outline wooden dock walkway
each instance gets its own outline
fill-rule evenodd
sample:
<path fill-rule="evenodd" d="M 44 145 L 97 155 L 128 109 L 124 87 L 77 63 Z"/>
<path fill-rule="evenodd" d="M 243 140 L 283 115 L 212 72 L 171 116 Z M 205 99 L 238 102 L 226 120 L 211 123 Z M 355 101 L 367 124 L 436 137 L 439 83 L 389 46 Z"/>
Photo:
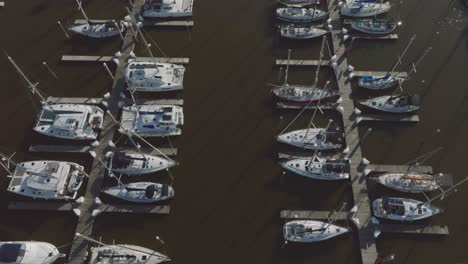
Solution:
<path fill-rule="evenodd" d="M 80 212 L 76 229 L 74 233 L 79 233 L 85 236 L 91 237 L 94 221 L 93 211 L 95 207 L 95 202 L 101 191 L 106 169 L 98 159 L 103 159 L 106 153 L 109 149 L 109 141 L 113 138 L 116 128 L 114 123 L 109 114 L 104 117 L 103 129 L 100 134 L 100 144 L 94 150 L 96 157 L 93 162 L 86 189 L 84 200 L 78 208 Z M 120 109 L 119 108 L 120 95 L 125 89 L 126 83 L 123 74 L 123 67 L 131 56 L 130 53 L 135 49 L 135 42 L 132 30 L 127 30 L 124 39 L 121 49 L 121 55 L 118 59 L 118 63 L 112 87 L 108 101 L 108 110 L 115 116 L 119 116 Z M 89 241 L 75 235 L 68 258 L 68 264 L 83 264 L 88 254 L 88 249 Z M 132 15 L 136 17 L 144 4 L 144 0 L 133 0 Z"/>
<path fill-rule="evenodd" d="M 193 27 L 194 25 L 194 21 L 192 20 L 184 20 L 164 21 L 158 21 L 144 20 L 143 22 L 142 20 L 143 26 L 170 27 Z M 86 20 L 82 19 L 76 19 L 73 23 L 77 25 L 82 24 L 86 24 L 87 22 Z M 96 23 L 105 23 L 113 20 L 106 20 L 90 19 L 91 22 Z"/>
<path fill-rule="evenodd" d="M 61 59 L 64 62 L 113 62 L 114 59 L 120 59 L 113 56 L 99 56 L 79 55 L 63 55 Z M 187 64 L 189 63 L 189 58 L 157 57 L 135 57 L 134 60 L 143 62 L 144 61 L 149 61 L 161 63 Z M 121 63 L 126 64 L 128 59 L 132 58 L 129 56 L 126 61 L 121 61 Z"/>
<path fill-rule="evenodd" d="M 375 226 L 376 230 L 380 230 L 383 233 L 409 234 L 428 235 L 449 235 L 449 230 L 447 226 L 427 226 L 423 225 L 403 224 L 380 224 Z"/>
<path fill-rule="evenodd" d="M 332 48 L 337 60 L 337 66 L 335 69 L 335 73 L 339 89 L 342 97 L 343 117 L 343 122 L 347 145 L 349 152 L 343 156 L 351 159 L 351 180 L 354 203 L 358 209 L 352 218 L 358 230 L 358 238 L 361 256 L 363 264 L 374 264 L 378 256 L 375 239 L 373 234 L 374 228 L 372 221 L 371 211 L 365 176 L 364 177 L 358 168 L 362 160 L 361 148 L 357 126 L 354 125 L 354 106 L 351 85 L 349 80 L 348 63 L 345 51 L 345 45 L 341 35 L 336 30 L 332 30 L 331 38 L 333 43 Z M 343 28 L 340 17 L 339 9 L 334 1 L 330 0 L 328 4 L 329 17 L 331 18 L 333 28 L 338 29 Z"/>
<path fill-rule="evenodd" d="M 358 124 L 362 122 L 382 122 L 401 123 L 416 123 L 420 121 L 419 117 L 420 116 L 416 114 L 410 115 L 402 115 L 389 113 L 387 114 L 362 114 L 357 117 L 356 118 L 356 123 Z"/>
<path fill-rule="evenodd" d="M 280 218 L 283 219 L 290 219 L 313 220 L 324 220 L 333 219 L 341 221 L 344 221 L 348 219 L 348 213 L 346 212 L 341 212 L 319 211 L 303 211 L 285 210 L 281 210 L 280 213 Z"/>

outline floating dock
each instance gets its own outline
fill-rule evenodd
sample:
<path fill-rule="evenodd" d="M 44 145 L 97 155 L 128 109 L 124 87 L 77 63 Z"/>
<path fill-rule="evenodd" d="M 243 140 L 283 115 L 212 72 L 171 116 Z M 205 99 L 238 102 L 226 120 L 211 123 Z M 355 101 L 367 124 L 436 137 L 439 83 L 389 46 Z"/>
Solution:
<path fill-rule="evenodd" d="M 182 99 L 160 99 L 156 100 L 152 99 L 144 99 L 138 98 L 135 100 L 137 105 L 172 105 L 183 106 L 184 102 L 184 100 Z M 126 103 L 129 105 L 133 104 L 133 101 L 127 98 Z"/>
<path fill-rule="evenodd" d="M 278 102 L 275 106 L 279 109 L 296 109 L 300 110 L 306 108 L 306 109 L 310 109 L 312 110 L 317 109 L 317 105 L 313 104 L 307 107 L 304 106 L 304 104 L 291 103 L 283 102 Z M 340 105 L 337 103 L 333 104 L 323 104 L 319 106 L 320 109 L 325 110 L 336 110 L 336 108 Z"/>
<path fill-rule="evenodd" d="M 96 149 L 92 146 L 66 145 L 31 145 L 29 149 L 30 152 L 56 153 L 86 153 L 90 151 Z M 177 148 L 158 148 L 159 151 L 168 156 L 173 156 L 177 155 Z M 161 155 L 157 151 L 147 148 L 143 148 L 140 150 L 144 153 L 151 155 Z M 131 148 L 122 148 L 118 147 L 116 148 L 109 148 L 108 151 L 116 151 L 123 150 L 131 152 L 136 151 Z"/>
<path fill-rule="evenodd" d="M 415 172 L 424 173 L 429 173 L 429 174 L 433 172 L 433 168 L 430 166 L 420 166 L 400 165 L 390 165 L 374 164 L 370 164 L 366 166 L 366 169 L 368 169 L 373 172 L 390 172 L 403 173 L 407 172 L 410 167 L 411 171 Z"/>
<path fill-rule="evenodd" d="M 64 62 L 114 62 L 114 59 L 119 59 L 113 56 L 98 56 L 78 55 L 63 55 L 61 59 Z M 135 57 L 137 58 L 132 58 L 136 61 L 151 61 L 160 63 L 189 64 L 189 58 L 179 58 L 157 57 Z M 122 61 L 123 65 L 127 63 L 128 59 L 132 59 L 129 55 L 126 60 Z"/>
<path fill-rule="evenodd" d="M 123 204 L 102 204 L 97 206 L 95 210 L 98 210 L 104 213 L 134 213 L 155 214 L 169 214 L 170 212 L 170 206 L 168 205 L 143 205 Z"/>
<path fill-rule="evenodd" d="M 142 20 L 143 26 L 170 27 L 193 27 L 194 25 L 194 21 L 190 20 L 186 20 L 166 21 L 156 21 L 144 20 L 143 22 Z M 77 25 L 81 24 L 85 24 L 89 22 L 83 19 L 78 19 L 73 22 Z M 105 23 L 113 20 L 102 20 L 90 19 L 90 22 L 97 23 Z"/>
<path fill-rule="evenodd" d="M 303 211 L 285 210 L 281 210 L 280 213 L 280 218 L 283 219 L 290 219 L 313 220 L 324 220 L 333 219 L 341 221 L 344 221 L 348 219 L 348 213 L 346 212 L 341 212 L 319 211 Z"/>
<path fill-rule="evenodd" d="M 362 122 L 377 122 L 408 123 L 416 123 L 420 121 L 419 117 L 420 116 L 416 114 L 412 115 L 404 115 L 394 114 L 388 113 L 390 114 L 362 114 L 356 117 L 356 123 L 358 124 Z"/>
<path fill-rule="evenodd" d="M 326 66 L 331 66 L 330 61 L 328 60 L 322 60 L 324 61 L 316 60 L 291 60 L 293 59 L 289 60 L 289 66 L 319 66 L 317 65 Z M 285 66 L 288 64 L 288 60 L 286 59 L 277 59 L 275 63 L 276 66 Z"/>
<path fill-rule="evenodd" d="M 399 38 L 398 34 L 380 35 L 363 34 L 359 33 L 348 33 L 349 37 L 353 39 L 358 39 L 377 40 L 395 40 Z"/>
<path fill-rule="evenodd" d="M 353 71 L 354 77 L 371 76 L 384 76 L 388 74 L 389 74 L 389 72 L 381 71 Z M 406 72 L 390 72 L 391 76 L 397 76 L 404 79 L 408 78 L 408 73 Z"/>
<path fill-rule="evenodd" d="M 343 109 L 343 122 L 346 138 L 347 150 L 344 157 L 351 159 L 351 181 L 354 203 L 358 210 L 352 217 L 358 231 L 358 239 L 360 247 L 361 258 L 363 264 L 374 264 L 378 256 L 375 239 L 373 233 L 374 229 L 373 226 L 370 205 L 367 190 L 366 180 L 362 178 L 362 173 L 358 172 L 358 167 L 361 162 L 362 158 L 360 143 L 358 131 L 357 126 L 353 125 L 354 121 L 354 106 L 351 85 L 349 80 L 348 63 L 346 55 L 346 47 L 341 35 L 335 30 L 333 30 L 331 36 L 333 44 L 332 49 L 337 58 L 336 63 L 335 74 L 340 92 L 343 99 L 341 105 Z M 333 28 L 343 28 L 340 17 L 339 9 L 334 5 L 333 1 L 328 1 L 328 8 L 329 15 Z"/>
<path fill-rule="evenodd" d="M 70 211 L 74 208 L 73 204 L 69 202 L 57 201 L 14 201 L 9 203 L 8 208 L 10 210 L 20 210 L 41 211 Z"/>
<path fill-rule="evenodd" d="M 426 226 L 422 225 L 402 224 L 381 224 L 375 226 L 376 230 L 380 230 L 383 233 L 409 234 L 428 235 L 449 235 L 449 230 L 447 226 Z"/>

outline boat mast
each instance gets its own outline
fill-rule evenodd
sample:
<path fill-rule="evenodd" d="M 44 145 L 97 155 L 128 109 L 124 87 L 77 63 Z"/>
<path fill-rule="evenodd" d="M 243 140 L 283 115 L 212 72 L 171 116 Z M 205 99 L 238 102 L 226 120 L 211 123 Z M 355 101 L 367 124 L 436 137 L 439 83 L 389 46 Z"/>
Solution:
<path fill-rule="evenodd" d="M 84 10 L 82 6 L 82 4 L 80 0 L 76 0 L 76 2 L 78 6 L 78 10 L 80 10 L 82 12 L 83 16 L 89 24 L 90 22 L 90 21 Z"/>
<path fill-rule="evenodd" d="M 314 121 L 317 111 L 319 110 L 323 113 L 320 108 L 320 105 L 323 93 L 325 92 L 330 82 L 331 81 L 327 81 L 327 82 L 322 90 L 318 102 L 317 100 L 316 108 L 315 108 L 306 132 L 306 136 L 308 132 L 308 131 L 311 126 L 314 126 L 314 128 L 316 128 L 315 125 L 313 123 L 313 119 Z M 304 136 L 303 141 L 304 143 L 305 138 Z"/>
<path fill-rule="evenodd" d="M 398 65 L 402 64 L 401 60 L 405 55 L 407 51 L 415 39 L 416 37 L 416 35 L 413 35 L 403 52 L 398 56 L 396 61 L 389 72 L 387 72 L 387 75 L 393 73 L 397 67 Z"/>
<path fill-rule="evenodd" d="M 416 167 L 423 163 L 428 159 L 432 157 L 436 153 L 443 149 L 443 147 L 440 147 L 436 149 L 424 154 L 409 162 L 407 163 L 411 163 L 414 162 L 414 165 L 410 166 L 408 166 L 408 168 L 406 172 L 401 178 L 401 179 L 408 175 L 411 170 Z M 418 161 L 421 159 L 422 159 L 420 162 Z"/>
<path fill-rule="evenodd" d="M 36 87 L 37 87 L 38 83 L 34 84 L 32 83 L 21 69 L 10 56 L 9 57 L 7 53 L 7 57 L 10 62 L 18 73 L 23 79 L 26 83 L 32 94 L 37 94 L 41 101 L 41 103 L 46 104 L 47 106 L 47 101 L 45 98 Z"/>
<path fill-rule="evenodd" d="M 290 61 L 291 49 L 288 49 L 288 53 L 287 62 L 285 73 L 285 77 L 283 86 L 286 87 L 288 86 L 288 79 L 289 67 Z"/>
<path fill-rule="evenodd" d="M 421 206 L 423 204 L 429 204 L 434 201 L 438 199 L 442 200 L 445 196 L 445 195 L 453 190 L 456 191 L 456 188 L 467 181 L 468 181 L 468 176 L 466 177 L 451 187 L 446 190 L 442 190 L 440 187 L 441 191 L 441 193 L 432 198 L 428 199 L 428 201 L 417 206 Z"/>
<path fill-rule="evenodd" d="M 324 49 L 326 40 L 326 36 L 324 36 L 322 40 L 322 43 L 320 53 L 319 64 L 316 71 L 314 85 L 313 84 L 313 89 L 315 89 L 317 85 L 319 77 L 319 76 L 321 65 L 323 61 L 324 53 Z"/>

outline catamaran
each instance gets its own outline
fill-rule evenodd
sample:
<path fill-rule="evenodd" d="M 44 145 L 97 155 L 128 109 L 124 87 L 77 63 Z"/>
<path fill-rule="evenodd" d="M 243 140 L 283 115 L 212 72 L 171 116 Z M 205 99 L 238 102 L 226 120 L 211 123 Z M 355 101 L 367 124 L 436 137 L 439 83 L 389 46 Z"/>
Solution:
<path fill-rule="evenodd" d="M 172 136 L 181 135 L 181 129 L 177 126 L 183 125 L 184 121 L 183 109 L 179 106 L 169 105 L 137 105 L 131 106 L 123 107 L 122 112 L 121 124 L 122 128 L 118 130 L 125 135 L 128 132 L 146 137 L 151 137 Z"/>
<path fill-rule="evenodd" d="M 340 160 L 324 158 L 321 158 L 315 155 L 311 158 L 298 158 L 279 163 L 285 169 L 292 172 L 305 177 L 320 180 L 343 180 L 349 178 L 349 160 Z"/>
<path fill-rule="evenodd" d="M 142 16 L 148 18 L 154 18 L 187 17 L 192 17 L 192 10 L 193 0 L 187 1 L 189 0 L 146 0 L 143 7 Z"/>
<path fill-rule="evenodd" d="M 123 184 L 119 183 L 119 185 L 105 189 L 103 192 L 111 196 L 124 200 L 128 202 L 137 203 L 155 203 L 171 199 L 175 193 L 173 188 L 169 185 L 150 182 L 134 182 L 136 183 Z"/>
<path fill-rule="evenodd" d="M 346 228 L 330 223 L 313 220 L 296 220 L 294 221 L 290 221 L 284 224 L 283 229 L 283 236 L 286 241 L 305 243 L 311 243 L 323 241 L 347 233 L 351 231 L 347 228 Z"/>
<path fill-rule="evenodd" d="M 81 165 L 75 163 L 62 161 L 40 160 L 35 161 L 27 161 L 15 165 L 15 169 L 11 176 L 11 180 L 6 190 L 18 195 L 36 199 L 57 200 L 72 200 L 76 198 L 77 193 L 81 186 L 86 175 Z"/>
<path fill-rule="evenodd" d="M 91 105 L 69 104 L 51 104 L 53 105 L 44 104 L 37 122 L 34 127 L 34 131 L 47 136 L 58 138 L 76 140 L 96 140 L 103 126 L 104 112 L 100 107 Z"/>
<path fill-rule="evenodd" d="M 355 20 L 351 21 L 351 28 L 359 32 L 370 34 L 381 35 L 386 35 L 391 33 L 395 30 L 397 25 L 393 22 L 389 20 L 381 19 L 369 19 L 365 20 Z"/>
<path fill-rule="evenodd" d="M 172 160 L 162 157 L 158 156 L 139 153 L 134 153 L 123 151 L 118 151 L 111 154 L 109 161 L 109 167 L 112 172 L 116 173 L 120 173 L 128 175 L 140 175 L 153 173 L 164 170 L 168 169 L 175 166 L 176 162 Z"/>
<path fill-rule="evenodd" d="M 0 242 L 0 264 L 51 264 L 55 262 L 58 258 L 62 256 L 59 251 L 55 246 L 51 244 L 46 242 L 30 241 L 9 241 L 5 242 Z"/>
<path fill-rule="evenodd" d="M 427 203 L 407 198 L 392 197 L 390 198 L 380 198 L 375 200 L 372 205 L 374 214 L 377 217 L 391 220 L 404 222 L 405 221 L 414 221 L 419 220 L 426 219 L 442 212 L 442 210 L 436 207 L 432 206 Z"/>
<path fill-rule="evenodd" d="M 83 24 L 76 24 L 69 27 L 68 30 L 74 33 L 82 35 L 87 37 L 94 38 L 107 38 L 117 36 L 124 33 L 127 25 L 125 21 L 118 21 L 113 20 L 109 21 L 103 22 L 98 22 L 88 21 Z"/>
<path fill-rule="evenodd" d="M 327 31 L 317 28 L 313 26 L 302 26 L 288 25 L 284 25 L 280 27 L 280 33 L 282 37 L 293 39 L 310 39 L 318 37 L 327 34 Z"/>
<path fill-rule="evenodd" d="M 147 61 L 141 61 L 133 59 L 130 59 L 125 70 L 125 76 L 128 84 L 128 88 L 130 91 L 153 92 L 162 92 L 182 90 L 183 88 L 183 81 L 185 70 L 185 66 L 168 63 L 161 63 L 149 60 Z"/>
<path fill-rule="evenodd" d="M 383 112 L 401 114 L 412 113 L 418 111 L 420 107 L 420 101 L 419 96 L 416 95 L 398 94 L 396 95 L 387 95 L 359 101 L 359 105 L 360 104 L 369 108 L 381 111 Z"/>
<path fill-rule="evenodd" d="M 119 263 L 152 264 L 156 264 L 170 261 L 170 258 L 156 251 L 150 249 L 135 245 L 120 244 L 110 245 L 101 242 L 80 234 L 76 233 L 75 235 L 89 241 L 97 244 L 99 246 L 91 248 L 91 255 L 89 261 L 90 264 L 115 264 Z"/>
<path fill-rule="evenodd" d="M 345 16 L 356 17 L 367 17 L 376 16 L 388 12 L 391 8 L 390 3 L 388 2 L 383 3 L 383 1 L 368 1 L 358 0 L 360 1 L 354 0 L 347 0 L 341 7 L 340 12 L 341 10 L 341 15 Z"/>
<path fill-rule="evenodd" d="M 398 191 L 412 193 L 417 193 L 428 192 L 436 190 L 440 187 L 440 175 L 432 175 L 423 173 L 413 172 L 396 173 L 388 172 L 390 173 L 385 173 L 373 178 L 375 181 L 387 187 Z"/>
<path fill-rule="evenodd" d="M 289 22 L 302 22 L 306 23 L 324 19 L 328 16 L 328 13 L 318 9 L 312 8 L 290 7 L 285 8 L 278 8 L 276 11 L 276 15 L 278 19 Z"/>

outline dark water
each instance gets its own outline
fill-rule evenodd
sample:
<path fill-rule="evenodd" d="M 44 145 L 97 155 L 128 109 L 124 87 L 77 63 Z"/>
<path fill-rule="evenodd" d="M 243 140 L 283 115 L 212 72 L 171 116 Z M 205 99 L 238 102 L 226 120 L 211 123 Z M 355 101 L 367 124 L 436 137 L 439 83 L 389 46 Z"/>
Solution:
<path fill-rule="evenodd" d="M 173 171 L 177 196 L 172 202 L 170 216 L 122 215 L 102 215 L 97 218 L 94 234 L 105 241 L 135 244 L 167 252 L 178 263 L 360 263 L 353 236 L 347 236 L 318 245 L 282 247 L 279 209 L 310 209 L 327 210 L 339 207 L 352 196 L 348 184 L 328 184 L 304 179 L 291 175 L 282 176 L 276 161 L 277 150 L 285 149 L 274 142 L 274 136 L 285 127 L 295 113 L 275 111 L 267 83 L 277 83 L 279 71 L 272 66 L 275 57 L 285 57 L 287 48 L 294 48 L 293 57 L 317 59 L 321 41 L 298 43 L 279 40 L 272 31 L 274 3 L 270 0 L 249 1 L 197 0 L 195 4 L 195 27 L 190 32 L 186 29 L 168 30 L 146 29 L 167 56 L 190 57 L 183 91 L 185 118 L 184 135 L 173 141 L 178 148 L 180 165 Z M 405 84 L 406 91 L 422 93 L 421 122 L 415 125 L 373 126 L 373 131 L 363 144 L 363 154 L 372 162 L 388 164 L 403 163 L 439 146 L 445 149 L 428 162 L 438 171 L 449 172 L 459 179 L 465 176 L 468 126 L 466 122 L 468 91 L 467 13 L 459 1 L 409 0 L 402 3 L 392 1 L 394 8 L 389 16 L 403 21 L 398 42 L 355 41 L 351 47 L 350 64 L 361 70 L 387 70 L 413 34 L 418 35 L 404 62 L 411 63 L 428 45 L 434 48 L 413 78 Z M 80 15 L 73 0 L 9 0 L 0 13 L 0 47 L 9 53 L 32 79 L 50 96 L 101 96 L 110 89 L 111 82 L 101 65 L 60 63 L 59 59 L 62 54 L 112 55 L 120 46 L 119 39 L 101 42 L 80 39 L 66 40 L 56 22 L 60 19 L 65 26 Z M 439 204 L 447 211 L 434 219 L 433 223 L 448 225 L 452 234 L 447 237 L 382 236 L 378 240 L 379 251 L 397 253 L 397 263 L 455 263 L 468 260 L 468 253 L 465 249 L 468 238 L 468 215 L 465 204 L 468 187 L 464 187 Z M 0 101 L 2 130 L 0 144 L 3 151 L 17 152 L 16 160 L 50 158 L 78 161 L 89 166 L 91 158 L 78 155 L 43 155 L 26 152 L 28 145 L 36 140 L 31 129 L 35 117 L 34 108 L 16 73 L 3 56 L 0 60 L 2 94 Z M 0 214 L 0 240 L 42 240 L 64 246 L 72 240 L 76 217 L 70 213 L 46 213 L 14 212 L 1 209 Z M 126 1 L 99 0 L 86 2 L 85 7 L 90 18 L 124 17 Z M 313 83 L 315 69 L 297 69 L 290 72 L 290 80 L 299 83 Z M 45 60 L 60 77 L 56 81 L 41 64 Z M 12 197 L 3 192 L 0 196 L 3 209 Z M 328 119 L 339 117 L 327 115 L 318 117 L 317 124 L 326 124 Z M 305 127 L 308 121 L 304 116 L 292 128 Z M 373 195 L 389 191 L 370 185 Z M 159 174 L 153 180 L 168 181 L 168 174 Z M 154 238 L 160 236 L 166 241 L 167 250 Z M 324 71 L 319 81 L 323 84 L 329 75 Z M 1 178 L 1 186 L 4 190 L 8 181 Z M 138 47 L 137 54 L 144 55 L 144 48 Z M 369 95 L 356 91 L 361 96 Z"/>

